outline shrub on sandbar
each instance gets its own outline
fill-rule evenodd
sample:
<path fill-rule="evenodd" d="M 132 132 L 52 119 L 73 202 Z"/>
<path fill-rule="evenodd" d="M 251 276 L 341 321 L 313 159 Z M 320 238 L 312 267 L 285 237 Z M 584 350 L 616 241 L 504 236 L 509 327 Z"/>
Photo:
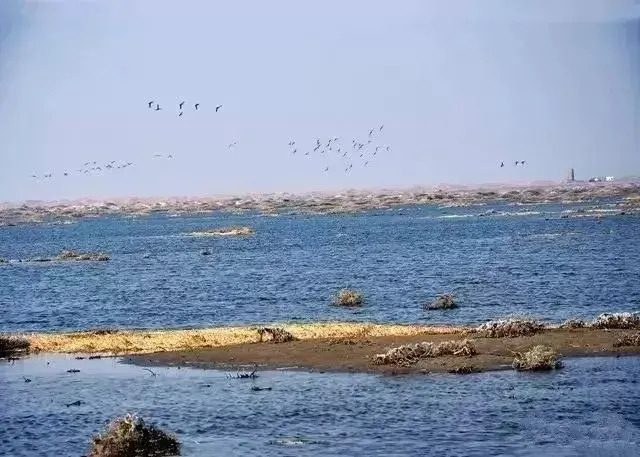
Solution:
<path fill-rule="evenodd" d="M 13 335 L 4 334 L 0 334 L 0 356 L 2 357 L 12 355 L 16 353 L 25 352 L 29 351 L 30 343 L 25 337 Z"/>
<path fill-rule="evenodd" d="M 637 333 L 633 335 L 627 335 L 623 337 L 618 339 L 616 343 L 614 343 L 613 347 L 623 347 L 636 346 L 640 346 L 640 333 Z"/>
<path fill-rule="evenodd" d="M 364 298 L 363 294 L 355 290 L 351 289 L 342 289 L 335 295 L 333 301 L 333 305 L 338 306 L 344 306 L 349 307 L 356 306 L 360 306 L 364 303 Z"/>
<path fill-rule="evenodd" d="M 262 342 L 266 334 L 270 338 L 266 341 L 269 341 L 275 343 L 281 343 L 293 341 L 298 340 L 290 332 L 282 328 L 275 328 L 264 327 L 257 329 L 257 331 L 260 337 L 260 342 Z"/>
<path fill-rule="evenodd" d="M 412 365 L 423 359 L 448 355 L 463 356 L 471 356 L 476 354 L 477 352 L 473 344 L 470 340 L 451 340 L 438 343 L 428 342 L 423 342 L 404 345 L 390 349 L 385 353 L 374 355 L 373 363 L 377 365 L 392 364 L 407 367 Z"/>
<path fill-rule="evenodd" d="M 560 325 L 561 330 L 562 329 L 575 329 L 584 328 L 588 325 L 582 320 L 569 319 Z"/>
<path fill-rule="evenodd" d="M 562 367 L 562 363 L 559 359 L 555 351 L 550 347 L 542 345 L 538 345 L 523 353 L 515 353 L 515 357 L 512 366 L 515 369 L 521 371 L 540 371 L 557 369 Z"/>
<path fill-rule="evenodd" d="M 124 417 L 116 418 L 103 433 L 98 434 L 92 438 L 91 449 L 87 457 L 156 457 L 180 455 L 180 444 L 177 438 L 152 425 L 148 425 L 140 418 L 129 414 Z"/>
<path fill-rule="evenodd" d="M 640 312 L 624 312 L 622 313 L 605 313 L 601 314 L 595 318 L 592 324 L 592 327 L 600 329 L 640 329 Z"/>
<path fill-rule="evenodd" d="M 476 330 L 481 336 L 492 338 L 526 336 L 533 335 L 544 328 L 543 324 L 535 320 L 522 318 L 506 318 L 487 322 L 477 327 Z"/>

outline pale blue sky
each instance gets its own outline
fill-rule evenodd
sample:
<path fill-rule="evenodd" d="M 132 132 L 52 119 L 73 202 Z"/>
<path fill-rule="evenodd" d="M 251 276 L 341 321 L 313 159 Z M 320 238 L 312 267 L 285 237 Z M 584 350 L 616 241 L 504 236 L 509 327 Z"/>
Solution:
<path fill-rule="evenodd" d="M 559 179 L 566 167 L 575 166 L 578 176 L 640 174 L 640 8 L 637 0 L 460 1 L 234 1 L 193 0 L 31 1 L 0 0 L 0 200 L 47 199 L 119 196 L 226 194 L 250 191 L 302 191 L 372 187 L 503 182 Z M 370 128 L 386 124 L 380 144 L 391 145 L 391 152 L 380 152 L 365 169 L 357 156 L 352 171 L 345 175 L 343 158 L 301 155 L 319 138 L 338 136 L 349 149 L 353 138 L 365 139 Z M 134 161 L 131 168 L 101 174 L 61 177 L 63 170 L 74 171 L 87 161 Z M 188 109 L 181 119 L 175 115 L 179 100 L 202 103 L 199 113 Z M 30 174 L 54 173 L 54 179 L 35 181 Z M 146 109 L 151 98 L 165 109 L 157 113 Z M 292 156 L 286 143 L 295 138 L 299 154 Z M 153 160 L 154 153 L 173 154 L 174 160 Z M 511 166 L 519 158 L 528 160 L 527 168 Z M 226 149 L 231 141 L 239 141 L 234 151 Z M 225 105 L 216 115 L 215 104 Z"/>

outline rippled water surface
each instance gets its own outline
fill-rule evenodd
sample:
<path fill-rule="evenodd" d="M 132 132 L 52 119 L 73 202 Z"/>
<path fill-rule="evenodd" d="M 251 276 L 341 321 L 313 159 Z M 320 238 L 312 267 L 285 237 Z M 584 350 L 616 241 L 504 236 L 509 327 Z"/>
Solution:
<path fill-rule="evenodd" d="M 358 320 L 408 322 L 469 323 L 513 313 L 523 313 L 557 321 L 570 317 L 591 317 L 603 311 L 638 310 L 640 303 L 640 226 L 637 215 L 611 215 L 599 221 L 593 216 L 617 211 L 605 201 L 597 211 L 585 210 L 578 205 L 489 205 L 460 208 L 415 207 L 369 212 L 361 215 L 277 216 L 214 214 L 178 217 L 164 215 L 136 218 L 90 219 L 67 225 L 41 225 L 0 228 L 0 257 L 15 260 L 54 255 L 65 247 L 85 251 L 106 251 L 112 256 L 110 262 L 54 264 L 14 262 L 0 266 L 0 330 L 46 330 L 106 327 L 177 327 L 301 320 Z M 358 311 L 329 307 L 332 293 L 345 286 L 361 289 L 366 295 L 366 305 Z M 185 232 L 234 224 L 249 225 L 257 229 L 253 237 L 187 237 Z M 419 306 L 441 291 L 456 291 L 462 307 L 446 312 L 425 312 Z M 570 212 L 588 217 L 560 217 Z"/>
<path fill-rule="evenodd" d="M 262 372 L 257 380 L 227 379 L 224 372 L 157 367 L 155 379 L 140 367 L 122 364 L 113 359 L 83 360 L 48 355 L 9 363 L 0 361 L 0 390 L 4 402 L 0 411 L 0 456 L 78 456 L 87 450 L 88 438 L 116 416 L 131 411 L 177 434 L 184 447 L 184 455 L 341 456 L 356 455 L 379 456 L 484 456 L 488 455 L 547 456 L 637 456 L 640 442 L 640 359 L 636 357 L 568 359 L 565 368 L 554 373 L 520 373 L 509 371 L 460 376 L 442 375 L 383 376 L 360 374 L 331 374 L 273 371 Z M 252 392 L 251 386 L 272 387 L 271 391 Z M 81 369 L 79 373 L 67 374 L 69 368 Z M 78 406 L 64 406 L 78 400 L 83 403 Z M 33 381 L 25 384 L 23 375 Z"/>

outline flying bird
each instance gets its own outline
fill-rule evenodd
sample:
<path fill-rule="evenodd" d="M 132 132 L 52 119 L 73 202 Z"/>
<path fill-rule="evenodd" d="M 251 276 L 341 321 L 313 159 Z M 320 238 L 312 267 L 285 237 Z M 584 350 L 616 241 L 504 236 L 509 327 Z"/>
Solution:
<path fill-rule="evenodd" d="M 369 137 L 371 137 L 373 135 L 374 129 L 371 129 L 369 132 Z"/>
<path fill-rule="evenodd" d="M 504 162 L 501 162 L 500 166 L 501 168 L 504 167 Z"/>
<path fill-rule="evenodd" d="M 148 102 L 148 107 L 151 108 L 152 108 L 152 106 L 154 102 L 153 100 Z"/>
<path fill-rule="evenodd" d="M 221 109 L 223 105 L 218 105 L 217 107 L 216 105 L 215 112 L 216 112 L 220 111 L 218 110 Z"/>
<path fill-rule="evenodd" d="M 194 106 L 195 110 L 198 110 L 198 108 L 200 104 L 198 103 L 197 102 Z"/>
<path fill-rule="evenodd" d="M 295 155 L 297 151 L 297 149 L 293 149 L 292 154 L 294 154 Z"/>
<path fill-rule="evenodd" d="M 525 165 L 526 161 L 522 160 L 521 163 L 523 165 Z"/>
<path fill-rule="evenodd" d="M 181 110 L 180 113 L 179 112 L 178 117 L 182 117 L 183 116 L 183 112 Z"/>
<path fill-rule="evenodd" d="M 155 111 L 157 111 L 161 110 L 161 107 L 158 105 L 156 105 Z"/>
<path fill-rule="evenodd" d="M 183 100 L 180 104 L 179 102 L 179 108 L 181 111 L 185 102 Z"/>
<path fill-rule="evenodd" d="M 515 165 L 516 167 L 519 163 L 519 161 L 515 161 Z"/>
<path fill-rule="evenodd" d="M 381 125 L 379 128 L 379 130 L 381 133 L 384 127 L 384 125 Z"/>
<path fill-rule="evenodd" d="M 324 171 L 327 172 L 329 169 L 329 167 L 327 166 Z"/>

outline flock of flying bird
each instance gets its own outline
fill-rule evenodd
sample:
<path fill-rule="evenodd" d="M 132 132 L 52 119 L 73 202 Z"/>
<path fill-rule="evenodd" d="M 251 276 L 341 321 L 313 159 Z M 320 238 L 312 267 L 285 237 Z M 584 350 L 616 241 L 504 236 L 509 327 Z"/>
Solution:
<path fill-rule="evenodd" d="M 374 139 L 383 133 L 384 125 L 378 127 L 370 129 L 367 139 L 363 142 L 355 138 L 352 139 L 351 146 L 346 146 L 340 143 L 340 137 L 330 137 L 326 142 L 317 137 L 314 145 L 304 152 L 303 156 L 309 156 L 314 153 L 322 155 L 332 153 L 336 154 L 344 160 L 345 164 L 344 172 L 349 173 L 353 168 L 353 162 L 356 157 L 361 158 L 365 168 L 369 163 L 378 153 L 383 151 L 388 152 L 391 150 L 389 146 L 383 145 L 377 145 L 373 146 Z M 291 153 L 295 155 L 299 152 L 295 140 L 291 140 L 288 144 Z M 324 169 L 324 173 L 329 171 L 328 164 Z"/>
<path fill-rule="evenodd" d="M 369 130 L 368 137 L 363 141 L 353 138 L 350 146 L 341 144 L 339 137 L 331 137 L 325 142 L 318 137 L 313 145 L 300 155 L 307 156 L 314 154 L 328 158 L 331 152 L 344 160 L 344 172 L 349 173 L 353 168 L 354 162 L 357 158 L 361 159 L 362 166 L 366 167 L 373 158 L 380 152 L 390 152 L 390 146 L 379 144 L 374 144 L 374 140 L 380 138 L 383 132 L 384 124 Z M 82 167 L 77 169 L 75 173 L 80 174 L 87 174 L 122 169 L 132 166 L 134 162 L 118 162 L 113 160 L 106 163 L 99 163 L 95 161 L 85 162 Z M 153 100 L 147 102 L 148 109 L 158 112 L 164 109 Z M 299 150 L 295 140 L 291 140 L 288 144 L 291 154 L 296 155 Z M 178 103 L 177 116 L 183 117 L 185 110 L 185 100 Z M 54 177 L 54 173 L 47 173 L 41 176 L 34 174 L 30 176 L 36 179 L 41 178 L 50 179 Z M 154 154 L 153 158 L 160 158 L 173 159 L 173 154 Z M 514 166 L 526 166 L 526 160 L 516 160 Z M 193 111 L 200 111 L 200 103 L 193 103 Z M 236 146 L 238 142 L 234 141 L 226 147 L 230 150 Z M 62 176 L 66 177 L 72 175 L 72 171 L 63 171 Z M 216 114 L 222 109 L 223 104 L 215 106 Z M 324 172 L 329 172 L 329 165 L 324 166 Z M 505 166 L 504 162 L 500 162 L 500 169 Z"/>

